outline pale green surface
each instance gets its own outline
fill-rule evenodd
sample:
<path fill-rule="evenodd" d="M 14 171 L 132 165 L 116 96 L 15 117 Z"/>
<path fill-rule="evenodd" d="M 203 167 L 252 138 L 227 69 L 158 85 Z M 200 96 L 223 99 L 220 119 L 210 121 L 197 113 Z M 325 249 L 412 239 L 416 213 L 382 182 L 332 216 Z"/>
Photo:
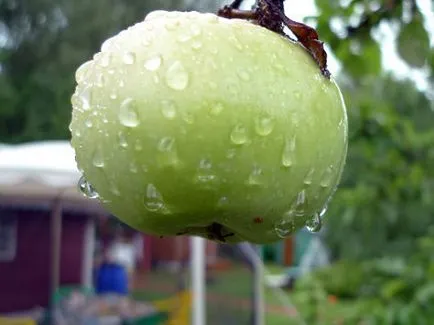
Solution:
<path fill-rule="evenodd" d="M 228 241 L 248 240 L 254 242 L 278 241 L 275 226 L 286 218 L 288 230 L 292 231 L 303 226 L 305 221 L 322 208 L 334 190 L 344 165 L 347 143 L 347 117 L 340 92 L 335 83 L 325 79 L 309 55 L 299 46 L 265 29 L 244 21 L 220 19 L 211 14 L 154 12 L 146 20 L 112 38 L 102 46 L 104 50 L 77 71 L 78 87 L 73 97 L 72 140 L 79 166 L 113 213 L 127 223 L 144 231 L 165 235 L 175 234 L 186 227 L 205 226 L 213 222 L 220 222 L 238 234 L 234 237 L 227 237 Z M 298 213 L 284 217 L 302 189 L 306 195 L 306 203 L 297 207 Z M 254 224 L 253 219 L 259 215 L 265 221 L 261 224 Z M 128 97 L 135 99 L 129 106 L 121 105 Z M 293 139 L 296 149 L 287 152 Z M 84 109 L 88 100 L 90 109 Z"/>

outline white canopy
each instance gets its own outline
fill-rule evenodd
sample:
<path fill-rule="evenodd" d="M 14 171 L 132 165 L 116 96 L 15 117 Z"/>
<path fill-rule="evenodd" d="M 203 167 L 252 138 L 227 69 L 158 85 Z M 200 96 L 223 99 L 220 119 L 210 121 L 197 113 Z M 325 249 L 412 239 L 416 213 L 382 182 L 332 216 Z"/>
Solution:
<path fill-rule="evenodd" d="M 80 177 L 80 173 L 77 168 L 73 149 L 68 141 L 44 141 L 14 145 L 0 145 L 0 202 L 6 203 L 10 203 L 14 202 L 22 204 L 29 203 L 35 203 L 42 204 L 60 197 L 64 203 L 66 209 L 71 203 L 71 207 L 76 206 L 78 202 L 82 203 L 82 209 L 101 209 L 100 204 L 94 200 L 89 200 L 80 193 L 77 188 L 77 184 Z"/>

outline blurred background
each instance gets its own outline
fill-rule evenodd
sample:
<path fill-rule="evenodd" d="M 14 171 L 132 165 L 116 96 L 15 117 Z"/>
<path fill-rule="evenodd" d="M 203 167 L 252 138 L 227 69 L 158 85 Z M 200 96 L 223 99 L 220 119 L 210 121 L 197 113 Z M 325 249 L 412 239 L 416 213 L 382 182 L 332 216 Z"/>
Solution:
<path fill-rule="evenodd" d="M 304 1 L 286 0 L 286 15 L 317 28 L 330 56 L 330 69 L 343 90 L 349 116 L 349 152 L 343 179 L 329 207 L 323 231 L 314 235 L 305 230 L 278 243 L 259 247 L 207 244 L 207 288 L 206 300 L 207 324 L 258 324 L 255 283 L 259 280 L 264 287 L 265 324 L 434 324 L 434 151 L 434 3 L 429 0 L 318 0 Z M 189 324 L 191 301 L 188 276 L 190 248 L 187 238 L 156 238 L 136 233 L 80 194 L 76 188 L 77 174 L 69 144 L 70 98 L 75 87 L 74 74 L 80 64 L 92 57 L 105 39 L 143 18 L 151 9 L 215 11 L 227 2 L 213 0 L 158 1 L 136 0 L 0 0 L 0 316 L 0 324 L 6 324 L 14 317 L 20 317 L 24 324 L 47 323 L 58 324 Z M 257 278 L 256 256 L 261 257 L 265 267 Z M 254 1 L 246 1 L 242 6 L 249 9 Z"/>

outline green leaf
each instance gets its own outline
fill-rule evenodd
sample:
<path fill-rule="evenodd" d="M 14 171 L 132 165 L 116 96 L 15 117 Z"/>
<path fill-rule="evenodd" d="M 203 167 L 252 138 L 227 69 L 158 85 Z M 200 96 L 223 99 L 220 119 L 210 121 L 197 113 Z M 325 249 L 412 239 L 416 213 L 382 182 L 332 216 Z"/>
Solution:
<path fill-rule="evenodd" d="M 430 45 L 429 36 L 423 25 L 423 20 L 417 15 L 410 23 L 406 24 L 402 27 L 398 37 L 398 52 L 401 57 L 411 66 L 415 67 L 420 68 L 424 66 L 430 54 Z"/>

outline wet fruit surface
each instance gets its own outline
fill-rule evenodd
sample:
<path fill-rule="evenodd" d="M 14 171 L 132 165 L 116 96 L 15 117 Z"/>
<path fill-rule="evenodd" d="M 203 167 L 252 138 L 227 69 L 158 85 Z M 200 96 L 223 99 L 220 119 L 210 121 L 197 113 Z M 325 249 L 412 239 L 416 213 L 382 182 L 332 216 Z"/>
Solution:
<path fill-rule="evenodd" d="M 77 87 L 72 99 L 73 113 L 70 127 L 78 165 L 84 175 L 79 186 L 87 196 L 98 197 L 113 214 L 132 226 L 146 232 L 161 235 L 196 234 L 215 239 L 209 232 L 217 229 L 228 243 L 246 240 L 259 243 L 275 241 L 304 226 L 313 231 L 319 230 L 326 206 L 338 183 L 345 162 L 347 143 L 347 117 L 341 94 L 336 84 L 322 76 L 315 63 L 302 47 L 270 31 L 245 21 L 220 18 L 210 14 L 166 12 L 158 11 L 148 15 L 146 20 L 106 41 L 92 60 L 82 65 L 76 72 Z"/>

